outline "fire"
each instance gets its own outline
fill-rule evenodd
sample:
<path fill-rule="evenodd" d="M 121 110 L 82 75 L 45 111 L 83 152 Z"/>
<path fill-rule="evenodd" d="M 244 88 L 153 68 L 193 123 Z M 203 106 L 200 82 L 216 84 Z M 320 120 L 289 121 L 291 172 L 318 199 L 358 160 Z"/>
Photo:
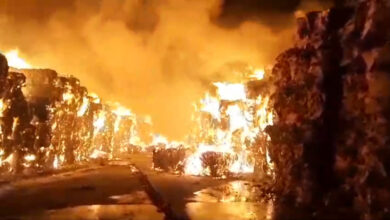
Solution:
<path fill-rule="evenodd" d="M 120 124 L 123 117 L 129 117 L 133 116 L 133 115 L 130 109 L 128 109 L 122 106 L 118 103 L 116 103 L 117 107 L 112 111 L 116 116 L 115 122 L 114 125 L 114 131 L 117 132 L 120 130 Z"/>
<path fill-rule="evenodd" d="M 14 136 L 17 125 L 18 127 L 19 122 L 19 118 L 18 117 L 14 117 L 13 119 L 12 128 L 12 136 Z"/>
<path fill-rule="evenodd" d="M 229 117 L 229 122 L 230 126 L 229 128 L 231 132 L 233 132 L 239 129 L 244 129 L 248 126 L 248 122 L 244 114 L 245 114 L 240 107 L 236 104 L 237 105 L 233 105 L 229 106 L 226 112 Z"/>
<path fill-rule="evenodd" d="M 107 158 L 107 153 L 103 151 L 95 149 L 90 156 L 90 158 L 95 159 L 103 158 Z"/>
<path fill-rule="evenodd" d="M 85 88 L 81 87 L 79 81 L 72 77 L 55 77 L 51 82 L 49 78 L 43 83 L 52 83 L 46 86 L 56 88 L 55 99 L 44 106 L 50 116 L 46 122 L 32 121 L 25 121 L 27 117 L 20 117 L 16 114 L 9 114 L 6 110 L 9 105 L 13 105 L 13 97 L 0 97 L 0 119 L 10 117 L 10 129 L 5 129 L 5 124 L 0 122 L 0 168 L 7 167 L 8 171 L 14 170 L 17 166 L 21 165 L 25 168 L 34 167 L 41 167 L 51 163 L 50 168 L 58 169 L 68 164 L 100 158 L 105 159 L 112 159 L 121 157 L 126 152 L 131 152 L 131 148 L 139 147 L 143 148 L 152 144 L 152 140 L 145 142 L 140 136 L 140 126 L 147 124 L 152 125 L 151 117 L 139 117 L 129 109 L 122 106 L 118 103 L 104 103 L 96 93 L 85 93 Z M 20 134 L 25 133 L 23 137 L 34 134 L 24 132 L 31 132 L 31 125 L 37 131 L 41 129 L 49 129 L 51 141 L 48 146 L 42 146 L 34 150 L 35 145 L 45 143 L 39 139 L 47 136 L 37 136 L 28 140 L 20 147 Z M 32 68 L 29 64 L 18 56 L 18 50 L 13 50 L 6 54 L 11 67 L 20 68 Z M 38 160 L 38 155 L 44 155 L 44 158 Z M 6 139 L 15 141 L 11 142 L 1 142 Z M 18 149 L 23 149 L 20 153 Z"/>
<path fill-rule="evenodd" d="M 64 101 L 69 102 L 74 98 L 74 96 L 71 92 L 67 92 L 63 94 L 62 97 Z"/>
<path fill-rule="evenodd" d="M 131 116 L 133 115 L 130 109 L 128 109 L 122 106 L 118 103 L 116 103 L 117 107 L 112 111 L 113 113 L 120 117 L 125 116 Z"/>
<path fill-rule="evenodd" d="M 8 171 L 12 171 L 12 167 L 13 167 L 15 161 L 14 160 L 14 153 L 10 154 L 6 159 L 2 160 L 0 156 L 0 168 L 1 167 L 5 165 L 8 165 L 9 166 Z M 2 155 L 0 154 L 1 157 Z"/>
<path fill-rule="evenodd" d="M 3 113 L 7 107 L 6 103 L 4 103 L 3 99 L 0 99 L 0 117 L 3 117 Z"/>
<path fill-rule="evenodd" d="M 82 105 L 81 106 L 78 112 L 77 111 L 77 116 L 80 117 L 81 117 L 85 114 L 89 107 L 90 103 L 89 104 L 89 99 L 87 97 L 83 97 Z"/>
<path fill-rule="evenodd" d="M 29 162 L 35 161 L 36 160 L 36 156 L 32 154 L 29 154 L 25 156 L 24 159 Z"/>
<path fill-rule="evenodd" d="M 101 103 L 100 97 L 95 93 L 89 93 L 89 95 L 92 99 L 93 97 L 93 103 L 97 104 Z"/>
<path fill-rule="evenodd" d="M 93 124 L 95 128 L 95 132 L 97 132 L 101 130 L 105 125 L 106 115 L 104 111 L 100 111 L 95 120 Z"/>
<path fill-rule="evenodd" d="M 58 156 L 55 156 L 54 160 L 53 161 L 53 167 L 54 169 L 58 169 L 59 167 L 59 161 Z"/>
<path fill-rule="evenodd" d="M 246 95 L 245 86 L 242 84 L 237 84 L 239 83 L 234 84 L 224 83 L 218 82 L 213 84 L 218 88 L 218 94 L 221 100 L 225 100 L 232 101 L 242 100 L 246 99 Z"/>
<path fill-rule="evenodd" d="M 32 68 L 32 65 L 30 64 L 20 57 L 19 58 L 19 53 L 18 49 L 14 49 L 14 50 L 9 51 L 5 53 L 5 57 L 6 57 L 8 61 L 8 65 L 15 68 L 20 69 L 27 69 Z"/>
<path fill-rule="evenodd" d="M 45 163 L 51 164 L 52 168 L 57 169 L 68 163 L 100 159 L 113 159 L 120 158 L 123 154 L 138 148 L 145 150 L 147 146 L 153 146 L 157 149 L 163 148 L 170 150 L 185 148 L 191 152 L 181 164 L 185 174 L 194 175 L 213 175 L 217 173 L 222 178 L 232 174 L 253 173 L 255 168 L 255 159 L 256 140 L 260 137 L 267 139 L 264 129 L 273 123 L 273 113 L 268 109 L 269 97 L 265 94 L 249 97 L 249 81 L 265 80 L 265 70 L 251 68 L 251 75 L 246 74 L 242 82 L 214 82 L 216 93 L 206 92 L 203 99 L 196 103 L 193 118 L 195 122 L 194 132 L 188 136 L 188 142 L 171 141 L 163 135 L 155 134 L 150 129 L 148 142 L 143 139 L 142 124 L 153 125 L 150 117 L 139 117 L 129 109 L 117 103 L 104 103 L 96 93 L 79 92 L 84 91 L 76 79 L 63 77 L 53 84 L 60 91 L 58 99 L 48 106 L 51 116 L 48 122 L 51 134 L 51 141 L 50 146 L 40 147 L 39 151 L 47 157 Z M 6 155 L 2 145 L 0 148 L 0 168 L 5 164 L 13 165 L 17 159 L 25 167 L 39 166 L 41 158 L 30 149 L 26 148 L 28 153 L 22 155 L 20 160 L 16 150 Z M 6 54 L 10 66 L 17 68 L 31 68 L 31 65 L 19 57 L 16 49 Z M 19 132 L 23 132 L 23 126 L 31 122 L 25 123 L 23 117 L 12 117 L 12 133 L 7 136 L 10 140 L 19 136 Z M 273 168 L 268 149 L 262 145 L 260 150 L 264 155 L 264 161 L 272 172 Z M 3 117 L 8 104 L 6 99 L 0 99 L 0 117 Z M 220 169 L 227 169 L 222 172 L 216 172 L 213 163 L 221 163 Z M 37 128 L 45 125 L 34 123 Z M 1 126 L 0 133 L 2 137 L 3 126 Z"/>
<path fill-rule="evenodd" d="M 266 136 L 264 129 L 273 123 L 273 113 L 268 109 L 269 97 L 260 95 L 255 99 L 247 97 L 247 91 L 246 80 L 242 83 L 238 83 L 218 82 L 213 84 L 217 87 L 217 94 L 214 98 L 208 92 L 198 105 L 195 105 L 195 110 L 199 111 L 198 115 L 194 117 L 199 127 L 195 130 L 199 132 L 194 137 L 197 143 L 195 147 L 195 151 L 187 160 L 185 166 L 185 173 L 193 175 L 210 175 L 210 169 L 205 167 L 201 157 L 208 152 L 216 152 L 215 157 L 226 158 L 227 167 L 227 171 L 231 173 L 254 173 L 255 159 L 251 149 L 255 145 L 255 141 L 258 136 Z M 266 72 L 262 69 L 255 69 L 249 79 L 263 80 Z M 272 162 L 267 151 L 265 160 L 268 166 L 272 166 Z"/>
<path fill-rule="evenodd" d="M 265 70 L 263 69 L 256 69 L 252 72 L 254 73 L 250 75 L 250 77 L 255 79 L 260 80 L 264 79 L 265 74 Z"/>
<path fill-rule="evenodd" d="M 220 101 L 216 98 L 215 97 L 211 97 L 207 92 L 205 98 L 201 100 L 201 104 L 200 111 L 205 112 L 206 112 L 212 115 L 213 118 L 219 119 L 220 117 L 220 110 L 219 112 L 220 106 Z"/>
<path fill-rule="evenodd" d="M 162 135 L 158 134 L 154 134 L 153 137 L 152 145 L 160 145 L 158 144 L 168 145 L 169 143 L 168 139 Z"/>

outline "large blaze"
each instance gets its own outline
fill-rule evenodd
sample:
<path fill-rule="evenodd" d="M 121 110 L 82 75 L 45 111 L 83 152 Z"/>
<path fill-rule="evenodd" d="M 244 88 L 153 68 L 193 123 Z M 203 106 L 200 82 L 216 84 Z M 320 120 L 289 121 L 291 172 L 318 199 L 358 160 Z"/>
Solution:
<path fill-rule="evenodd" d="M 244 78 L 241 83 L 217 82 L 213 84 L 215 86 L 216 92 L 214 96 L 207 92 L 205 98 L 195 105 L 194 119 L 198 123 L 194 137 L 190 140 L 195 140 L 194 152 L 188 158 L 185 165 L 185 173 L 195 175 L 210 175 L 224 177 L 230 173 L 254 173 L 256 162 L 256 151 L 263 150 L 266 156 L 268 151 L 265 145 L 260 147 L 259 139 L 268 137 L 263 130 L 269 125 L 272 125 L 273 121 L 272 109 L 268 107 L 269 98 L 266 94 L 253 97 L 249 97 L 249 92 L 248 83 L 261 81 L 264 77 L 264 69 L 256 69 L 250 68 L 250 73 L 248 78 Z M 223 161 L 225 167 L 214 168 L 220 162 L 214 162 L 217 164 L 206 164 L 207 156 L 212 153 L 217 153 L 213 155 Z M 265 162 L 268 167 L 272 168 L 272 163 L 269 158 L 263 161 L 257 161 L 257 163 Z"/>
<path fill-rule="evenodd" d="M 57 169 L 68 164 L 99 159 L 109 160 L 122 158 L 124 154 L 136 151 L 146 151 L 148 146 L 152 146 L 157 150 L 182 149 L 185 155 L 173 171 L 179 171 L 189 175 L 209 175 L 225 178 L 229 175 L 253 173 L 256 165 L 263 163 L 269 167 L 273 167 L 263 140 L 261 145 L 259 139 L 267 140 L 267 136 L 264 132 L 265 127 L 273 122 L 272 110 L 268 106 L 269 97 L 265 94 L 250 95 L 248 84 L 261 81 L 266 78 L 264 69 L 257 69 L 249 67 L 238 82 L 218 82 L 212 83 L 212 91 L 206 92 L 203 98 L 194 104 L 193 122 L 194 126 L 192 134 L 187 136 L 187 141 L 175 141 L 154 133 L 150 130 L 146 135 L 153 138 L 146 140 L 140 136 L 142 124 L 151 124 L 150 116 L 139 117 L 129 109 L 117 103 L 102 103 L 101 98 L 94 93 L 89 93 L 82 90 L 78 81 L 71 78 L 60 78 L 54 84 L 60 93 L 60 98 L 47 107 L 50 115 L 49 124 L 36 122 L 35 126 L 39 129 L 50 129 L 52 134 L 46 147 L 41 145 L 37 150 L 27 148 L 21 151 L 10 152 L 5 155 L 6 148 L 2 147 L 1 166 L 8 166 L 10 171 L 16 169 L 16 163 L 21 163 L 23 168 L 40 167 L 50 167 Z M 28 69 L 32 66 L 18 56 L 18 49 L 6 53 L 10 66 L 19 69 Z M 20 126 L 19 117 L 13 117 L 11 139 Z M 1 100 L 0 104 L 1 116 L 8 106 L 6 100 Z M 39 146 L 40 139 L 45 137 L 37 136 L 33 142 L 33 146 Z M 264 161 L 257 161 L 256 156 L 259 152 L 264 156 Z M 29 89 L 24 89 L 24 93 L 28 93 Z M 24 95 L 29 98 L 29 93 Z"/>
<path fill-rule="evenodd" d="M 136 116 L 128 109 L 117 103 L 102 104 L 100 98 L 95 94 L 86 92 L 75 78 L 67 77 L 57 77 L 51 82 L 50 88 L 50 94 L 56 93 L 58 98 L 45 105 L 45 110 L 48 117 L 44 122 L 36 119 L 27 122 L 18 115 L 13 112 L 20 102 L 12 97 L 0 99 L 0 115 L 3 119 L 10 117 L 10 130 L 5 124 L 1 124 L 0 167 L 9 171 L 15 171 L 28 168 L 52 168 L 57 169 L 69 164 L 97 159 L 117 159 L 121 153 L 134 151 L 134 148 L 142 148 L 146 146 L 138 135 L 138 124 L 151 124 L 150 120 Z M 18 56 L 18 50 L 13 50 L 5 53 L 10 67 L 22 72 L 30 71 L 31 65 L 26 61 Z M 42 76 L 28 75 L 32 78 L 27 78 L 27 87 L 23 84 L 16 85 L 20 92 L 23 90 L 24 96 L 34 99 L 29 92 L 40 88 L 33 84 L 35 77 L 46 77 Z M 20 134 L 22 138 L 30 138 L 26 146 L 14 146 Z"/>
<path fill-rule="evenodd" d="M 42 0 L 0 0 L 0 219 L 163 219 L 176 220 L 205 219 L 209 220 L 232 219 L 243 220 L 266 219 L 349 219 L 380 220 L 390 219 L 390 22 L 390 0 L 191 0 L 70 0 L 64 1 Z"/>

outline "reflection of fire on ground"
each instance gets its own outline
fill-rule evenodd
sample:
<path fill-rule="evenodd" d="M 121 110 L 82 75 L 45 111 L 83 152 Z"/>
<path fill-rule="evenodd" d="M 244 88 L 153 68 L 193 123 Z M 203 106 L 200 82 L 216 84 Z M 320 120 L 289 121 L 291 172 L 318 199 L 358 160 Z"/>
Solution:
<path fill-rule="evenodd" d="M 28 168 L 60 168 L 66 165 L 85 161 L 118 159 L 129 153 L 145 151 L 153 149 L 154 168 L 166 171 L 194 175 L 210 175 L 224 178 L 232 174 L 253 173 L 256 167 L 260 167 L 265 174 L 272 174 L 272 165 L 266 146 L 269 137 L 263 132 L 266 126 L 273 123 L 273 113 L 268 108 L 269 99 L 265 83 L 268 79 L 263 69 L 248 68 L 242 72 L 242 80 L 234 82 L 214 82 L 212 91 L 208 91 L 202 100 L 194 104 L 193 120 L 196 125 L 186 141 L 171 141 L 159 134 L 153 134 L 152 121 L 149 116 L 143 117 L 136 115 L 129 109 L 117 103 L 104 103 L 96 94 L 88 92 L 76 78 L 59 76 L 55 71 L 43 69 L 32 69 L 33 65 L 20 58 L 16 49 L 5 54 L 11 67 L 7 79 L 10 85 L 8 89 L 18 94 L 8 94 L 0 98 L 0 115 L 3 121 L 1 127 L 0 166 L 3 171 L 15 171 Z M 23 99 L 25 114 L 20 114 L 22 106 L 16 103 Z"/>

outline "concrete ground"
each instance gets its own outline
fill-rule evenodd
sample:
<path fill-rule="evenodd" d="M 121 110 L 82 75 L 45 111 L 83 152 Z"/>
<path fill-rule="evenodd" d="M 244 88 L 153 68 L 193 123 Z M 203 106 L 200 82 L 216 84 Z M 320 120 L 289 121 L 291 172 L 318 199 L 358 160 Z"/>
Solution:
<path fill-rule="evenodd" d="M 0 185 L 0 219 L 29 219 L 90 220 L 112 220 L 116 219 L 131 220 L 185 219 L 208 220 L 233 219 L 231 220 L 269 219 L 272 214 L 272 204 L 261 202 L 252 196 L 255 188 L 250 181 L 236 179 L 224 180 L 205 177 L 183 176 L 156 172 L 151 169 L 151 155 L 134 155 L 128 162 L 121 161 L 111 162 L 103 166 L 97 165 L 52 175 L 16 180 Z"/>

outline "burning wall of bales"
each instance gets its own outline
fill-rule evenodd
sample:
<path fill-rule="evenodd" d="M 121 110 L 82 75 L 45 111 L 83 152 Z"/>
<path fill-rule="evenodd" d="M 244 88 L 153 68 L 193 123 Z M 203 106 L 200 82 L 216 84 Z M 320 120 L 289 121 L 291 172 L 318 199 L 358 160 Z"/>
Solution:
<path fill-rule="evenodd" d="M 233 174 L 253 173 L 256 167 L 271 167 L 271 162 L 266 144 L 268 137 L 264 132 L 266 126 L 272 124 L 272 111 L 268 108 L 269 98 L 269 84 L 265 70 L 249 67 L 241 72 L 240 80 L 213 83 L 212 88 L 194 107 L 193 121 L 195 125 L 191 134 L 187 136 L 187 140 L 182 142 L 170 141 L 165 137 L 152 132 L 152 124 L 149 117 L 139 117 L 130 110 L 116 103 L 103 103 L 97 95 L 89 93 L 76 78 L 59 76 L 55 71 L 44 69 L 5 69 L 3 74 L 2 117 L 1 167 L 5 171 L 19 171 L 25 168 L 57 168 L 67 165 L 97 159 L 117 159 L 125 152 L 145 151 L 147 147 L 153 147 L 154 168 L 168 171 L 196 175 L 207 175 L 223 177 Z M 24 66 L 28 63 L 15 55 L 15 51 L 6 54 L 11 64 Z M 3 57 L 4 66 L 7 62 Z M 271 175 L 270 169 L 266 174 Z"/>
<path fill-rule="evenodd" d="M 1 81 L 0 113 L 1 117 L 0 148 L 0 166 L 3 171 L 11 171 L 18 172 L 26 168 L 58 168 L 64 165 L 93 159 L 99 157 L 110 159 L 117 158 L 121 153 L 139 150 L 151 142 L 151 122 L 149 117 L 138 117 L 129 110 L 116 103 L 102 103 L 97 95 L 89 93 L 85 87 L 81 86 L 79 80 L 73 77 L 66 77 L 60 76 L 54 71 L 46 69 L 8 69 L 7 60 L 1 55 Z"/>

